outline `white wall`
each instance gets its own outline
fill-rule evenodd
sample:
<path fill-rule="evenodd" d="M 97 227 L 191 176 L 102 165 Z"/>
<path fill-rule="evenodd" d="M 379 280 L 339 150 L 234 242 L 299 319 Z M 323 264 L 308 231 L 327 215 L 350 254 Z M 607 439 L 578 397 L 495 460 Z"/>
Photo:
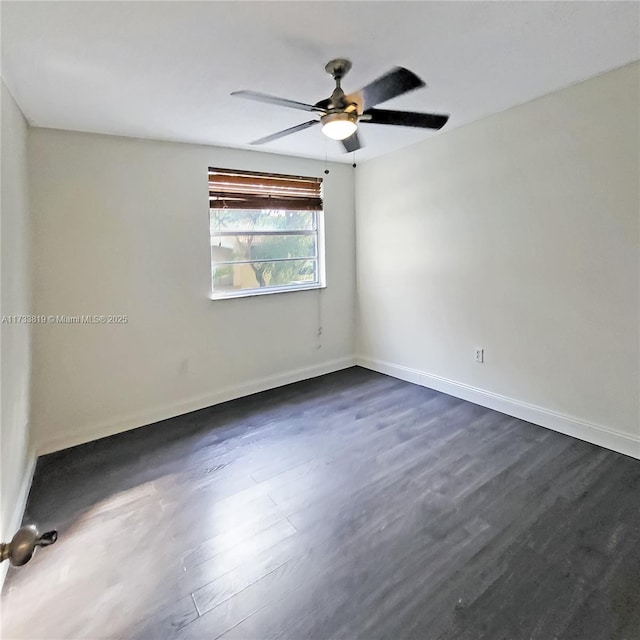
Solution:
<path fill-rule="evenodd" d="M 636 63 L 469 125 L 436 136 L 416 146 L 361 165 L 356 171 L 357 263 L 359 301 L 359 351 L 363 365 L 397 375 L 640 457 L 639 297 L 640 65 Z M 472 360 L 475 346 L 484 347 L 486 362 L 478 365 Z"/>
<path fill-rule="evenodd" d="M 353 169 L 348 165 L 332 165 L 327 177 L 322 162 L 234 150 L 32 128 L 29 143 L 32 212 L 34 228 L 34 312 L 46 315 L 127 314 L 127 325 L 37 325 L 34 330 L 33 428 L 40 454 L 273 386 L 353 364 L 355 274 Z M 218 301 L 210 300 L 210 263 L 207 174 L 208 166 L 319 176 L 325 179 L 327 289 Z M 317 335 L 319 315 L 323 330 L 320 350 Z"/>
<path fill-rule="evenodd" d="M 354 281 L 353 174 L 350 166 L 334 165 L 326 178 L 321 162 L 251 152 L 38 129 L 30 130 L 31 207 L 34 226 L 34 312 L 40 314 L 128 314 L 128 325 L 37 325 L 34 330 L 32 421 L 39 452 L 54 450 L 251 392 L 349 365 L 353 352 Z M 632 65 L 359 166 L 356 173 L 359 335 L 361 363 L 640 456 L 639 331 L 640 318 L 638 64 Z M 325 176 L 328 289 L 216 302 L 209 300 L 209 255 L 206 168 L 213 166 Z M 486 362 L 480 366 L 471 360 L 475 346 L 485 347 Z M 323 325 L 322 348 L 317 350 L 318 317 Z"/>
<path fill-rule="evenodd" d="M 1 126 L 0 141 L 1 153 L 0 176 L 0 316 L 27 315 L 30 311 L 29 261 L 30 247 L 27 183 L 27 123 L 4 83 L 1 80 Z M 0 326 L 0 445 L 1 452 L 0 535 L 3 541 L 11 538 L 21 518 L 34 461 L 29 435 L 29 405 L 31 325 L 2 322 Z M 7 563 L 2 563 L 0 578 L 4 578 Z"/>

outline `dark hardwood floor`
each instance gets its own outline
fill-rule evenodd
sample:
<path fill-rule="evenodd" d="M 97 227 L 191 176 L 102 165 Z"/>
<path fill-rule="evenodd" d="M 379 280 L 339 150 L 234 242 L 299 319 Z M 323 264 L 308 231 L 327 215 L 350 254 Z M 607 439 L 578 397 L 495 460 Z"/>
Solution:
<path fill-rule="evenodd" d="M 221 405 L 40 458 L 24 521 L 60 529 L 59 543 L 38 553 L 28 567 L 10 571 L 2 596 L 2 638 L 241 639 L 486 640 L 636 640 L 640 638 L 640 462 L 469 403 L 359 368 L 355 368 Z"/>

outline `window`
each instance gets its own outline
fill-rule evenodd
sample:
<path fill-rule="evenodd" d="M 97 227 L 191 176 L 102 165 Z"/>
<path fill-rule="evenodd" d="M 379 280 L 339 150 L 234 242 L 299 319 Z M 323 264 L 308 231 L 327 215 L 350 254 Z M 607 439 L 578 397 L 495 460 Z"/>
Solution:
<path fill-rule="evenodd" d="M 322 203 L 320 178 L 280 175 L 209 168 L 210 225 L 212 282 L 212 297 L 216 299 L 324 287 Z"/>

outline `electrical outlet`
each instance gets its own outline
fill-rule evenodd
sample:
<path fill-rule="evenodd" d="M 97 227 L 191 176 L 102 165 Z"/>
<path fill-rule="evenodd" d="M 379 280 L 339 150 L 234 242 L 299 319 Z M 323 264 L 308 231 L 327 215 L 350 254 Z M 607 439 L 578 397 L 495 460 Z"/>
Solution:
<path fill-rule="evenodd" d="M 484 349 L 482 348 L 475 348 L 475 362 L 479 363 L 483 363 L 484 361 Z"/>

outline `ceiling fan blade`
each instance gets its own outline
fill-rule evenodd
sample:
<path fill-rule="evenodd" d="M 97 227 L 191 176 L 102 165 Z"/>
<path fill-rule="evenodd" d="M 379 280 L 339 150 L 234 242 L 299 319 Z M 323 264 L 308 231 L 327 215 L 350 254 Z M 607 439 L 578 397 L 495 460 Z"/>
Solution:
<path fill-rule="evenodd" d="M 243 98 L 271 104 L 293 108 L 306 111 L 324 112 L 326 110 L 317 106 L 290 100 L 277 97 L 257 92 L 246 90 L 232 92 L 231 95 Z"/>
<path fill-rule="evenodd" d="M 367 85 L 353 94 L 347 95 L 347 101 L 356 102 L 359 106 L 360 113 L 376 105 L 413 90 L 425 86 L 425 84 L 417 75 L 405 68 L 401 67 L 395 67 L 390 71 Z"/>
<path fill-rule="evenodd" d="M 440 129 L 445 125 L 450 116 L 443 114 L 433 114 L 403 111 L 376 109 L 367 109 L 360 118 L 360 122 L 369 122 L 374 124 L 395 125 L 433 129 Z"/>
<path fill-rule="evenodd" d="M 349 137 L 341 141 L 343 145 L 346 152 L 354 152 L 360 149 L 364 145 L 362 145 L 358 135 L 358 132 L 356 131 Z"/>
<path fill-rule="evenodd" d="M 265 137 L 261 138 L 250 143 L 252 145 L 258 145 L 273 141 L 280 138 L 305 129 L 320 123 L 316 120 L 312 120 L 278 132 Z"/>
<path fill-rule="evenodd" d="M 331 103 L 331 99 L 327 98 L 318 102 L 313 106 L 317 107 L 320 110 L 326 111 L 329 107 Z"/>

